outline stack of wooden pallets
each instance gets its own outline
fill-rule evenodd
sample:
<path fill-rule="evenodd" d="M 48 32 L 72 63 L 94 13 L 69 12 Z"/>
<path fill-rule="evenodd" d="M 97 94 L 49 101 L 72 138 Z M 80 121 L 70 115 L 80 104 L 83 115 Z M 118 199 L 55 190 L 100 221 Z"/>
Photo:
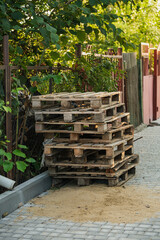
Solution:
<path fill-rule="evenodd" d="M 45 138 L 51 140 L 44 147 L 45 162 L 49 170 L 50 175 L 55 179 L 67 179 L 69 178 L 78 180 L 78 185 L 88 185 L 92 179 L 105 179 L 108 186 L 112 186 L 119 185 L 126 181 L 135 174 L 135 167 L 139 160 L 138 155 L 133 154 L 133 142 L 134 132 L 133 125 L 130 124 L 130 114 L 125 112 L 125 108 L 124 103 L 121 103 L 121 92 L 100 92 L 96 93 L 92 92 L 80 93 L 76 92 L 74 93 L 58 93 L 33 97 L 32 104 L 35 111 L 36 127 L 35 126 L 36 132 L 45 134 Z"/>

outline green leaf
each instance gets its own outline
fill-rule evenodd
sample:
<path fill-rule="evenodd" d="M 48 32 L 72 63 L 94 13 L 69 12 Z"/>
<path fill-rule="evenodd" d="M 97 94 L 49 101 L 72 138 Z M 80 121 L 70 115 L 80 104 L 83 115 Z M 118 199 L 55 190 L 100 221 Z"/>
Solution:
<path fill-rule="evenodd" d="M 86 38 L 86 34 L 85 31 L 78 30 L 77 32 L 77 36 L 80 41 L 83 42 L 84 42 Z"/>
<path fill-rule="evenodd" d="M 54 82 L 57 84 L 60 84 L 62 79 L 63 78 L 59 75 L 54 75 L 53 78 L 54 78 Z"/>
<path fill-rule="evenodd" d="M 111 28 L 112 28 L 114 35 L 116 31 L 116 29 L 115 25 L 110 23 L 109 26 Z"/>
<path fill-rule="evenodd" d="M 18 149 L 15 149 L 13 152 L 14 155 L 24 158 L 26 158 L 26 156 L 23 152 Z"/>
<path fill-rule="evenodd" d="M 17 46 L 17 53 L 22 54 L 23 54 L 23 49 L 21 47 Z"/>
<path fill-rule="evenodd" d="M 37 87 L 36 86 L 34 87 L 31 86 L 29 89 L 29 90 L 31 93 L 32 94 L 36 93 L 37 91 Z"/>
<path fill-rule="evenodd" d="M 87 34 L 90 34 L 92 31 L 92 27 L 88 26 L 84 28 L 86 29 L 85 30 Z"/>
<path fill-rule="evenodd" d="M 3 110 L 4 108 L 5 112 L 9 113 L 8 112 L 12 113 L 10 112 L 12 111 L 10 107 L 3 106 Z"/>
<path fill-rule="evenodd" d="M 41 17 L 36 16 L 35 19 L 38 24 L 43 24 L 44 23 L 44 19 Z"/>
<path fill-rule="evenodd" d="M 9 160 L 13 159 L 12 158 L 12 154 L 8 152 L 4 154 L 7 158 Z"/>
<path fill-rule="evenodd" d="M 18 30 L 22 29 L 20 26 L 16 25 L 12 27 L 14 28 L 13 29 L 18 31 Z"/>
<path fill-rule="evenodd" d="M 80 0 L 78 0 L 74 3 L 79 7 L 83 6 L 82 5 L 82 1 Z"/>
<path fill-rule="evenodd" d="M 3 162 L 5 162 L 1 159 L 3 158 L 0 158 L 0 166 L 3 166 Z"/>
<path fill-rule="evenodd" d="M 101 33 L 106 36 L 106 30 L 104 28 L 100 28 Z"/>
<path fill-rule="evenodd" d="M 2 149 L 0 149 L 0 155 L 4 156 L 6 152 Z"/>
<path fill-rule="evenodd" d="M 21 171 L 22 172 L 24 172 L 26 169 L 28 165 L 29 164 L 27 164 L 23 161 L 17 161 L 16 163 L 17 169 Z"/>
<path fill-rule="evenodd" d="M 38 76 L 32 76 L 31 79 L 31 81 L 36 82 L 34 81 L 39 82 L 40 82 L 40 77 Z"/>
<path fill-rule="evenodd" d="M 66 81 L 67 83 L 68 81 L 68 79 L 65 73 L 61 73 L 64 78 Z"/>
<path fill-rule="evenodd" d="M 68 52 L 66 52 L 65 56 L 64 56 L 66 61 L 73 60 L 74 59 L 74 55 L 72 53 Z"/>
<path fill-rule="evenodd" d="M 49 32 L 54 33 L 58 32 L 57 31 L 56 29 L 48 24 L 46 24 L 46 28 Z"/>
<path fill-rule="evenodd" d="M 44 38 L 47 37 L 48 37 L 48 31 L 44 28 L 41 27 L 39 30 L 41 34 Z"/>
<path fill-rule="evenodd" d="M 56 45 L 57 50 L 60 50 L 61 49 L 60 45 L 56 43 L 55 45 Z"/>
<path fill-rule="evenodd" d="M 59 40 L 59 36 L 56 34 L 52 32 L 51 31 L 50 37 L 51 35 L 51 42 L 54 43 L 58 42 Z"/>
<path fill-rule="evenodd" d="M 59 58 L 60 56 L 61 55 L 57 52 L 52 51 L 50 54 L 52 59 L 55 60 Z"/>
<path fill-rule="evenodd" d="M 16 20 L 21 20 L 24 16 L 20 11 L 16 11 L 12 13 L 11 14 L 12 18 Z"/>
<path fill-rule="evenodd" d="M 86 24 L 88 22 L 87 17 L 86 18 L 83 14 L 80 18 L 80 20 L 81 22 Z"/>
<path fill-rule="evenodd" d="M 5 172 L 10 172 L 8 171 L 12 170 L 14 163 L 7 160 L 3 162 L 3 168 Z"/>
<path fill-rule="evenodd" d="M 96 4 L 96 0 L 89 0 L 89 4 L 92 6 L 94 6 Z"/>
<path fill-rule="evenodd" d="M 25 145 L 18 144 L 18 147 L 23 149 L 27 149 L 29 148 Z"/>
<path fill-rule="evenodd" d="M 4 18 L 5 19 L 1 19 L 3 29 L 5 30 L 3 31 L 9 31 L 10 29 L 10 24 L 9 20 L 8 20 Z"/>
<path fill-rule="evenodd" d="M 35 163 L 37 161 L 33 158 L 27 158 L 26 161 L 30 163 Z"/>

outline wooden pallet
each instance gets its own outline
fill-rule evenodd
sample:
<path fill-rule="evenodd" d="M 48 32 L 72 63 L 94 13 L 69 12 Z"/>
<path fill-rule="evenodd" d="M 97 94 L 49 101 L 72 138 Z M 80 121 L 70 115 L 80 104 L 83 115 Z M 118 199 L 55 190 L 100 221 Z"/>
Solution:
<path fill-rule="evenodd" d="M 60 157 L 59 158 L 55 156 L 56 157 L 46 157 L 45 159 L 45 163 L 47 167 L 64 167 L 83 168 L 88 168 L 88 169 L 92 168 L 111 169 L 114 171 L 117 171 L 125 162 L 136 159 L 138 155 L 134 155 L 133 152 L 130 151 L 130 156 L 129 153 L 124 154 L 124 158 L 120 158 L 122 157 L 118 155 L 113 158 L 112 161 L 109 159 L 102 158 L 102 156 L 98 156 L 97 154 L 93 153 L 91 153 L 88 157 L 87 161 L 85 161 L 82 163 L 76 163 L 72 160 L 73 159 L 68 157 L 64 158 Z M 109 173 L 112 173 L 112 171 L 109 171 Z"/>
<path fill-rule="evenodd" d="M 128 168 L 118 170 L 115 175 L 114 177 L 109 177 L 100 173 L 99 175 L 97 172 L 88 172 L 89 173 L 85 174 L 87 172 L 78 172 L 78 174 L 74 174 L 77 172 L 70 172 L 70 174 L 66 174 L 62 171 L 58 173 L 60 174 L 55 173 L 52 168 L 49 168 L 49 174 L 55 179 L 77 179 L 77 184 L 80 185 L 89 185 L 92 179 L 93 180 L 97 179 L 100 180 L 105 180 L 106 185 L 108 185 L 108 187 L 119 186 L 121 185 L 135 175 L 136 170 L 135 165 L 137 164 L 130 164 L 128 167 Z"/>
<path fill-rule="evenodd" d="M 50 139 L 54 138 L 54 141 L 59 142 L 66 142 L 70 143 L 74 142 L 85 143 L 109 143 L 119 141 L 125 139 L 127 139 L 134 134 L 134 129 L 133 125 L 125 125 L 122 127 L 118 127 L 120 128 L 110 130 L 103 134 L 90 134 L 82 133 L 84 134 L 78 133 L 65 133 L 47 134 L 47 136 L 45 136 L 45 138 Z"/>
<path fill-rule="evenodd" d="M 52 134 L 51 137 L 49 135 L 49 134 L 58 133 L 79 133 L 84 134 L 82 133 L 91 134 L 102 134 L 109 130 L 113 128 L 117 128 L 124 125 L 125 124 L 129 124 L 130 122 L 130 113 L 122 113 L 117 116 L 112 117 L 110 120 L 105 119 L 103 123 L 94 123 L 89 121 L 91 120 L 85 121 L 81 121 L 69 123 L 59 120 L 61 119 L 54 121 L 53 120 L 42 122 L 36 122 L 35 129 L 36 132 L 39 133 L 45 133 L 47 138 L 52 138 Z"/>
<path fill-rule="evenodd" d="M 139 159 L 138 155 L 132 155 L 132 156 L 126 159 L 120 164 L 112 168 L 109 168 L 105 166 L 101 167 L 98 167 L 93 164 L 88 167 L 80 166 L 82 167 L 72 166 L 64 166 L 66 167 L 58 166 L 54 167 L 49 166 L 50 171 L 49 172 L 54 174 L 57 175 L 61 175 L 62 173 L 66 175 L 93 175 L 102 176 L 113 177 L 117 176 L 117 173 L 119 176 L 119 171 L 130 168 L 130 166 L 132 167 L 138 164 L 139 163 Z"/>
<path fill-rule="evenodd" d="M 35 109 L 42 109 L 52 107 L 60 107 L 63 109 L 85 108 L 90 108 L 97 109 L 116 104 L 121 102 L 121 92 L 102 92 L 94 93 L 96 92 L 91 92 L 81 93 L 77 92 L 75 93 L 57 93 L 45 95 L 37 96 L 33 96 L 32 99 L 32 107 Z"/>
<path fill-rule="evenodd" d="M 68 149 L 66 145 L 56 144 L 52 149 L 52 145 L 45 147 L 44 151 L 46 163 L 49 167 L 50 163 L 51 165 L 56 164 L 58 165 L 59 163 L 67 165 L 68 164 L 74 164 L 72 163 L 81 164 L 85 164 L 83 163 L 91 164 L 95 164 L 95 162 L 100 165 L 105 164 L 103 165 L 107 165 L 110 167 L 115 165 L 115 163 L 120 162 L 126 158 L 127 156 L 131 156 L 133 153 L 133 137 L 131 137 L 124 141 L 120 141 L 115 143 L 109 144 L 105 146 L 105 144 L 85 144 L 79 145 L 79 148 L 78 148 L 71 147 L 76 144 L 68 144 Z"/>
<path fill-rule="evenodd" d="M 79 157 L 83 156 L 83 152 L 86 150 L 102 150 L 106 151 L 106 157 L 111 157 L 114 155 L 115 151 L 122 150 L 124 150 L 126 146 L 131 145 L 132 145 L 133 137 L 130 138 L 126 140 L 123 140 L 108 144 L 103 143 L 101 144 L 88 143 L 84 144 L 78 143 L 66 143 L 60 142 L 62 143 L 53 142 L 49 144 L 46 144 L 44 148 L 44 153 L 47 157 L 47 155 L 52 155 L 53 149 L 73 149 L 74 151 L 75 156 Z"/>
<path fill-rule="evenodd" d="M 50 109 L 46 109 L 42 111 L 35 111 L 35 117 L 36 121 L 55 120 L 60 119 L 65 122 L 69 122 L 78 121 L 83 119 L 87 119 L 93 122 L 104 122 L 105 120 L 109 120 L 113 118 L 113 117 L 125 112 L 125 104 L 123 103 L 119 104 L 116 104 L 116 105 L 105 108 L 102 110 L 84 109 L 82 112 L 82 109 L 78 109 L 74 110 L 70 109 L 66 111 L 67 110 L 64 111 L 59 108 Z"/>

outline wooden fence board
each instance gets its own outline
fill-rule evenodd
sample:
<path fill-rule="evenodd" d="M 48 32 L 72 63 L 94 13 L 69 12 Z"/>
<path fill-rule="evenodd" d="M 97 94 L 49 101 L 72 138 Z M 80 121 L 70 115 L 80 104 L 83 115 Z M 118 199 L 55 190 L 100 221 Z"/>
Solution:
<path fill-rule="evenodd" d="M 131 122 L 135 127 L 138 126 L 141 122 L 141 115 L 139 97 L 139 88 L 138 69 L 136 55 L 136 53 L 123 53 L 123 59 L 125 62 L 126 77 L 125 81 L 126 95 L 126 101 L 127 111 L 130 112 L 131 116 Z"/>

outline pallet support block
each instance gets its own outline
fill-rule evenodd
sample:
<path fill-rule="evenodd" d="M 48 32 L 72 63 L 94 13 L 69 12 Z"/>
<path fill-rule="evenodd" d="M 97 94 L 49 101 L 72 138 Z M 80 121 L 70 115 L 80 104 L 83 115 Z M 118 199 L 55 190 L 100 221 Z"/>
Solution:
<path fill-rule="evenodd" d="M 79 134 L 75 133 L 71 133 L 70 136 L 70 140 L 73 141 L 78 141 L 79 139 Z"/>
<path fill-rule="evenodd" d="M 62 99 L 61 104 L 62 109 L 70 109 L 71 107 L 71 102 L 63 100 Z"/>
<path fill-rule="evenodd" d="M 91 181 L 90 179 L 78 178 L 77 181 L 78 186 L 86 186 L 90 185 Z"/>

